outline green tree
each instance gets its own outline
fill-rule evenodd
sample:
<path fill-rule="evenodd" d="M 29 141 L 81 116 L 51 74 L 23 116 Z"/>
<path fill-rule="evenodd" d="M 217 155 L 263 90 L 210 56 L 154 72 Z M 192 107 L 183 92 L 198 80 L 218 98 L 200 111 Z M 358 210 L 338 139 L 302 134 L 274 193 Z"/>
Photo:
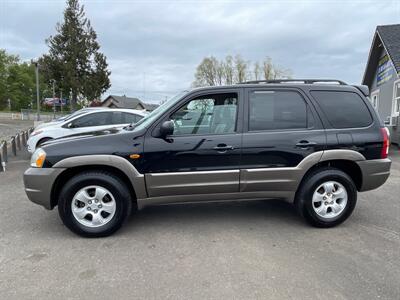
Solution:
<path fill-rule="evenodd" d="M 100 46 L 97 40 L 97 36 L 89 20 L 85 17 L 84 6 L 79 4 L 79 0 L 67 0 L 67 6 L 64 12 L 64 19 L 62 24 L 58 23 L 56 27 L 57 34 L 48 38 L 46 42 L 49 47 L 49 53 L 43 56 L 40 60 L 40 64 L 47 81 L 53 79 L 57 81 L 58 94 L 62 90 L 64 96 L 72 92 L 71 106 L 72 110 L 78 99 L 90 100 L 97 99 L 111 86 L 109 78 L 110 73 L 105 55 L 99 52 Z"/>
<path fill-rule="evenodd" d="M 18 57 L 10 55 L 7 54 L 5 50 L 1 49 L 0 50 L 0 109 L 2 109 L 6 108 L 8 104 L 9 90 L 8 83 L 9 71 L 10 67 L 18 61 Z"/>
<path fill-rule="evenodd" d="M 11 104 L 11 110 L 19 110 L 23 108 L 33 108 L 31 104 L 36 104 L 36 89 L 34 65 L 27 62 L 21 62 L 19 56 L 8 54 L 4 49 L 0 49 L 0 109 L 4 109 L 9 108 L 9 104 Z M 43 93 L 46 89 L 46 84 L 43 78 L 40 79 L 40 89 L 42 92 L 42 96 L 49 96 Z"/>

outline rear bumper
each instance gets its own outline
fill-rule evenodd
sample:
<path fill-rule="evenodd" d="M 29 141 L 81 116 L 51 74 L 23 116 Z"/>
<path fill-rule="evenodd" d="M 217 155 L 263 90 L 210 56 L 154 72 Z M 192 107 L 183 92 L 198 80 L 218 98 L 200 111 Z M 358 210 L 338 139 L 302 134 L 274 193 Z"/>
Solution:
<path fill-rule="evenodd" d="M 66 169 L 63 168 L 30 168 L 26 170 L 23 177 L 24 181 L 25 191 L 28 197 L 31 201 L 44 207 L 49 210 L 53 208 L 51 204 L 51 194 L 53 185 L 57 177 L 61 173 Z"/>
<path fill-rule="evenodd" d="M 362 185 L 359 191 L 366 191 L 378 188 L 385 183 L 390 174 L 391 159 L 387 158 L 385 159 L 368 160 L 362 161 L 358 161 L 357 163 L 361 170 L 362 176 Z"/>

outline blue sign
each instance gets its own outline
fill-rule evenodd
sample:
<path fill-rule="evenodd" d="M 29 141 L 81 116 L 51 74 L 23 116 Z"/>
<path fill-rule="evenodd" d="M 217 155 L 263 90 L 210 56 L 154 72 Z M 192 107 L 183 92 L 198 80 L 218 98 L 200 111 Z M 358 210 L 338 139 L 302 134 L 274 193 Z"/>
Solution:
<path fill-rule="evenodd" d="M 389 58 L 387 54 L 386 54 L 379 60 L 378 64 L 377 77 L 377 86 L 379 86 L 391 79 L 393 76 L 393 68 Z"/>

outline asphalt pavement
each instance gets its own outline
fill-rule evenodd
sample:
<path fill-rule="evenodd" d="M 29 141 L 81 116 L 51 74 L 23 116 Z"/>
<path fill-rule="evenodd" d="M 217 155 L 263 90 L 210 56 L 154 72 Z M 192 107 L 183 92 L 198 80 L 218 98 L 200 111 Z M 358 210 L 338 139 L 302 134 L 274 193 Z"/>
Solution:
<path fill-rule="evenodd" d="M 308 226 L 296 213 L 290 204 L 274 201 L 235 202 L 212 204 L 193 204 L 152 207 L 135 213 L 120 231 L 111 237 L 99 239 L 85 239 L 71 233 L 62 223 L 56 210 L 48 211 L 28 201 L 23 189 L 22 174 L 28 166 L 27 154 L 11 159 L 6 173 L 0 173 L 0 299 L 240 299 L 400 299 L 400 156 L 395 148 L 391 176 L 385 185 L 374 191 L 359 194 L 359 201 L 353 214 L 347 222 L 335 228 L 327 229 L 318 229 Z"/>
<path fill-rule="evenodd" d="M 14 120 L 6 119 L 0 119 L 0 142 L 3 140 L 10 141 L 11 137 L 16 135 L 17 133 L 21 131 L 26 130 L 33 126 L 33 121 Z"/>

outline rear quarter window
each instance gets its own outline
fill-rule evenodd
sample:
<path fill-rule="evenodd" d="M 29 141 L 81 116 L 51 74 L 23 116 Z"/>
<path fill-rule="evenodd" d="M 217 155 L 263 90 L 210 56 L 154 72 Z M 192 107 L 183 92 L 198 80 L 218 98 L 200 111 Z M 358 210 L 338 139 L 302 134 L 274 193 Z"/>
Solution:
<path fill-rule="evenodd" d="M 357 93 L 344 91 L 311 91 L 312 96 L 318 103 L 332 127 L 337 128 L 357 128 L 369 126 L 372 122 L 372 117 L 368 108 L 361 97 Z"/>

